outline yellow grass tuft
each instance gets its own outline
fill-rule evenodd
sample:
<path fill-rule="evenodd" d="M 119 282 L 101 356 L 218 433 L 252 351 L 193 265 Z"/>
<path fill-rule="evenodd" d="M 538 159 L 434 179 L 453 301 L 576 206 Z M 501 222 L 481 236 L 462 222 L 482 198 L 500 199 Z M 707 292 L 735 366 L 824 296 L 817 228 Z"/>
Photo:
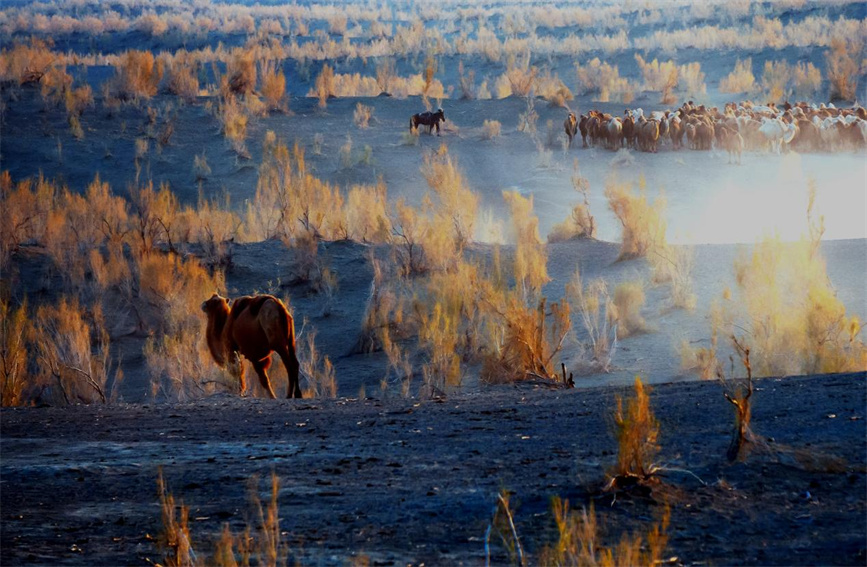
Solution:
<path fill-rule="evenodd" d="M 618 457 L 616 466 L 612 471 L 613 478 L 634 477 L 645 480 L 651 477 L 656 470 L 655 460 L 659 450 L 658 442 L 659 425 L 650 407 L 649 390 L 641 381 L 640 377 L 635 377 L 635 397 L 628 400 L 624 411 L 623 400 L 619 395 L 616 399 L 616 410 L 614 416 L 618 446 Z"/>
<path fill-rule="evenodd" d="M 637 195 L 629 185 L 610 180 L 606 183 L 605 194 L 610 208 L 617 217 L 622 226 L 622 238 L 619 259 L 624 260 L 647 255 L 653 246 L 665 242 L 666 223 L 664 219 L 665 199 L 661 195 L 651 204 L 647 197 L 645 184 L 642 180 L 639 184 L 639 191 Z"/>

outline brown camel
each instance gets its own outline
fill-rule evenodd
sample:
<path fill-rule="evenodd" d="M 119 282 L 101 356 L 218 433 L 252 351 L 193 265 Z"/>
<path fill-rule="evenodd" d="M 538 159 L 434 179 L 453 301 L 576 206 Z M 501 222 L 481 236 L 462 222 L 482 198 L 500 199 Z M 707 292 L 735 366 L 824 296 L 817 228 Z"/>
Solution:
<path fill-rule="evenodd" d="M 215 294 L 200 306 L 208 318 L 206 333 L 208 347 L 216 363 L 224 367 L 228 365 L 231 373 L 238 377 L 241 395 L 245 394 L 246 388 L 243 364 L 240 359 L 241 354 L 252 363 L 262 385 L 272 398 L 276 398 L 266 371 L 271 363 L 270 353 L 277 352 L 283 362 L 288 374 L 288 388 L 287 397 L 302 398 L 299 382 L 300 367 L 295 350 L 295 335 L 294 320 L 280 300 L 270 295 L 243 296 L 233 300 L 230 310 L 228 299 Z"/>

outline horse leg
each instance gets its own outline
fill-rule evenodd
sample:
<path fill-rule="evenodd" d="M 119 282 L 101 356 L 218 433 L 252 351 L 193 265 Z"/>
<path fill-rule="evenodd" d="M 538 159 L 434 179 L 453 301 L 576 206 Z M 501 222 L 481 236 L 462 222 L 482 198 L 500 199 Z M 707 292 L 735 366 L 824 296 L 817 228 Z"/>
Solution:
<path fill-rule="evenodd" d="M 300 365 L 294 349 L 286 348 L 278 351 L 278 353 L 286 369 L 288 377 L 288 381 L 287 398 L 301 398 L 303 397 L 299 382 Z"/>
<path fill-rule="evenodd" d="M 275 399 L 276 397 L 271 386 L 267 371 L 271 363 L 270 357 L 266 357 L 260 360 L 252 362 L 254 368 L 259 378 L 261 385 L 269 394 L 270 398 Z"/>
<path fill-rule="evenodd" d="M 439 138 L 440 134 L 440 124 L 438 120 L 435 124 L 437 132 L 437 135 Z"/>

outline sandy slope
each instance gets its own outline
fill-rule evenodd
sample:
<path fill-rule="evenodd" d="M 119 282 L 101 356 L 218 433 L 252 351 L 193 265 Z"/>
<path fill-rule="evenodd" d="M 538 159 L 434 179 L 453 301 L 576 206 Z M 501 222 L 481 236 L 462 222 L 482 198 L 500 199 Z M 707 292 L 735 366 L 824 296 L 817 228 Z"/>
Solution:
<path fill-rule="evenodd" d="M 671 470 L 649 496 L 604 494 L 598 490 L 617 452 L 609 421 L 617 388 L 558 391 L 504 387 L 423 404 L 401 400 L 263 401 L 221 395 L 191 404 L 2 410 L 2 435 L 0 560 L 5 564 L 136 564 L 161 558 L 152 538 L 161 528 L 154 480 L 161 464 L 172 491 L 190 507 L 194 549 L 207 557 L 223 521 L 239 532 L 248 517 L 247 478 L 275 471 L 284 480 L 279 496 L 281 528 L 292 551 L 305 564 L 340 565 L 353 555 L 367 554 L 377 564 L 481 564 L 484 560 L 484 535 L 499 488 L 513 491 L 518 533 L 532 558 L 554 537 L 548 499 L 561 495 L 577 507 L 595 502 L 605 545 L 614 544 L 625 530 L 645 529 L 668 502 L 672 515 L 668 556 L 676 556 L 681 564 L 777 565 L 862 564 L 867 556 L 864 538 L 867 488 L 864 409 L 867 405 L 867 375 L 759 380 L 752 421 L 757 432 L 772 439 L 773 455 L 754 455 L 744 464 L 727 464 L 724 457 L 733 416 L 716 383 L 658 385 L 650 399 L 661 425 L 661 462 L 671 469 L 688 469 L 697 476 Z M 495 541 L 492 555 L 497 564 L 509 561 Z M 810 455 L 806 465 L 795 459 L 794 449 Z M 258 488 L 265 499 L 269 489 L 263 481 Z"/>

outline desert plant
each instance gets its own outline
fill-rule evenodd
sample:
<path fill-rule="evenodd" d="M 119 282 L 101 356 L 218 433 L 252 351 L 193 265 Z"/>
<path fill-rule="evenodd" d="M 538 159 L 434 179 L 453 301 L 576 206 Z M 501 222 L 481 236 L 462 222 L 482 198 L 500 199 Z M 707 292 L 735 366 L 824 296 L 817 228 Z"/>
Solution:
<path fill-rule="evenodd" d="M 777 238 L 766 238 L 754 246 L 751 256 L 738 259 L 735 265 L 736 279 L 741 301 L 746 310 L 746 323 L 740 325 L 748 330 L 754 369 L 760 376 L 843 372 L 867 370 L 867 348 L 860 337 L 862 326 L 857 316 L 847 315 L 845 306 L 837 296 L 828 277 L 820 248 L 824 227 L 823 220 L 813 218 L 815 186 L 811 185 L 807 212 L 810 235 L 797 243 L 785 244 Z"/>
<path fill-rule="evenodd" d="M 654 243 L 648 251 L 647 258 L 651 268 L 651 277 L 654 284 L 668 283 L 671 291 L 671 308 L 695 309 L 696 297 L 693 291 L 692 270 L 694 262 L 694 249 L 688 246 L 673 246 L 662 240 Z"/>
<path fill-rule="evenodd" d="M 334 368 L 328 355 L 322 356 L 316 346 L 315 341 L 317 330 L 313 328 L 306 330 L 307 322 L 305 319 L 300 335 L 298 352 L 301 374 L 307 378 L 307 386 L 304 391 L 304 397 L 327 398 L 333 398 L 337 396 L 337 383 Z"/>
<path fill-rule="evenodd" d="M 701 71 L 701 65 L 697 61 L 692 63 L 681 65 L 678 69 L 678 89 L 682 91 L 689 97 L 698 97 L 706 95 L 705 73 Z"/>
<path fill-rule="evenodd" d="M 187 102 L 192 102 L 198 97 L 199 91 L 199 83 L 197 63 L 189 53 L 180 51 L 171 58 L 170 63 L 166 65 L 167 87 L 170 92 L 182 98 Z"/>
<path fill-rule="evenodd" d="M 510 492 L 502 488 L 498 494 L 492 519 L 486 531 L 485 540 L 486 564 L 490 566 L 490 541 L 492 533 L 498 535 L 502 544 L 508 553 L 512 564 L 522 567 L 526 564 L 523 547 L 520 542 L 510 501 Z"/>
<path fill-rule="evenodd" d="M 86 312 L 81 307 L 77 299 L 62 298 L 56 305 L 40 305 L 35 314 L 32 342 L 44 391 L 56 385 L 60 395 L 55 397 L 66 404 L 104 402 L 109 401 L 120 374 L 116 372 L 112 381 L 109 339 L 101 309 L 98 305 Z"/>
<path fill-rule="evenodd" d="M 373 114 L 373 107 L 367 106 L 359 102 L 356 106 L 353 116 L 354 123 L 358 128 L 363 129 L 369 128 L 368 127 Z"/>
<path fill-rule="evenodd" d="M 754 391 L 749 347 L 741 343 L 737 337 L 732 336 L 732 341 L 736 351 L 745 369 L 747 375 L 743 383 L 732 384 L 735 380 L 733 375 L 727 380 L 720 367 L 717 372 L 717 377 L 728 391 L 724 391 L 724 398 L 735 407 L 735 429 L 733 433 L 732 440 L 727 451 L 727 458 L 731 462 L 745 458 L 754 437 L 750 429 L 751 413 L 751 397 Z"/>
<path fill-rule="evenodd" d="M 654 58 L 651 62 L 646 62 L 641 55 L 636 53 L 634 57 L 642 73 L 644 80 L 644 86 L 645 90 L 660 92 L 662 96 L 660 103 L 665 104 L 672 104 L 675 100 L 673 92 L 678 83 L 678 67 L 673 61 L 661 62 Z"/>
<path fill-rule="evenodd" d="M 604 280 L 597 279 L 585 284 L 581 277 L 580 273 L 577 269 L 571 280 L 566 286 L 566 295 L 573 311 L 577 314 L 583 328 L 583 333 L 578 335 L 578 343 L 580 350 L 577 363 L 573 368 L 579 375 L 600 372 L 608 372 L 616 349 L 617 331 L 615 309 Z"/>
<path fill-rule="evenodd" d="M 666 222 L 663 217 L 665 206 L 665 199 L 661 196 L 657 197 L 652 204 L 648 200 L 644 181 L 639 182 L 639 191 L 637 195 L 630 186 L 611 179 L 606 184 L 605 193 L 609 207 L 617 217 L 622 226 L 622 239 L 619 260 L 624 260 L 644 256 L 648 253 L 652 246 L 665 241 Z"/>
<path fill-rule="evenodd" d="M 750 57 L 745 60 L 738 60 L 732 72 L 720 80 L 719 87 L 720 92 L 727 93 L 748 93 L 753 90 L 755 82 L 755 78 L 752 72 L 752 62 Z"/>
<path fill-rule="evenodd" d="M 596 221 L 589 208 L 589 181 L 580 174 L 578 162 L 576 158 L 573 163 L 573 173 L 571 178 L 573 189 L 581 195 L 582 201 L 574 206 L 569 217 L 562 222 L 555 225 L 547 238 L 549 243 L 564 241 L 576 238 L 596 238 Z"/>
<path fill-rule="evenodd" d="M 576 70 L 578 90 L 581 95 L 593 92 L 598 93 L 598 101 L 607 102 L 613 99 L 628 104 L 634 99 L 634 86 L 626 79 L 620 76 L 618 67 L 601 61 L 597 57 L 585 64 L 576 64 Z"/>
<path fill-rule="evenodd" d="M 630 536 L 625 533 L 616 546 L 604 546 L 600 540 L 597 517 L 593 503 L 588 510 L 584 508 L 579 512 L 570 510 L 568 501 L 555 497 L 552 501 L 552 511 L 557 531 L 557 543 L 544 547 L 538 562 L 547 567 L 564 567 L 568 566 L 587 567 L 617 566 L 622 565 L 650 567 L 664 563 L 663 554 L 668 542 L 667 533 L 670 521 L 670 509 L 667 505 L 661 519 L 650 527 L 646 534 L 636 533 Z"/>
<path fill-rule="evenodd" d="M 315 89 L 316 95 L 319 100 L 319 107 L 324 109 L 327 105 L 328 98 L 335 96 L 334 77 L 334 72 L 332 67 L 325 63 L 315 81 Z"/>
<path fill-rule="evenodd" d="M 629 282 L 622 282 L 615 287 L 613 301 L 615 317 L 618 325 L 618 338 L 624 338 L 649 331 L 647 325 L 640 312 L 645 300 L 643 285 L 639 280 Z"/>
<path fill-rule="evenodd" d="M 447 235 L 453 239 L 453 250 L 434 250 L 433 241 L 426 247 L 426 253 L 430 259 L 444 267 L 448 261 L 460 257 L 464 248 L 470 241 L 474 233 L 476 218 L 479 205 L 479 196 L 469 188 L 455 160 L 449 155 L 447 147 L 444 143 L 437 151 L 426 153 L 421 170 L 422 174 L 436 198 L 436 202 L 432 203 L 435 226 L 444 228 Z M 436 257 L 440 257 L 438 263 Z"/>
<path fill-rule="evenodd" d="M 391 94 L 391 85 L 396 75 L 394 59 L 386 57 L 379 60 L 376 66 L 376 79 L 377 85 L 381 93 Z"/>
<path fill-rule="evenodd" d="M 7 299 L 0 299 L 0 406 L 15 406 L 25 404 L 29 378 L 29 373 L 27 368 L 28 358 L 28 348 L 26 338 L 31 332 L 30 328 L 31 324 L 27 314 L 27 306 L 26 301 L 13 310 Z"/>
<path fill-rule="evenodd" d="M 846 39 L 839 36 L 831 40 L 830 49 L 825 53 L 826 65 L 826 72 L 829 82 L 830 89 L 829 98 L 833 100 L 855 100 L 859 76 L 861 69 L 860 61 L 863 49 L 856 39 Z"/>
<path fill-rule="evenodd" d="M 642 382 L 639 376 L 635 378 L 635 397 L 628 400 L 624 412 L 623 397 L 616 397 L 616 409 L 614 417 L 618 447 L 617 464 L 611 472 L 612 477 L 611 486 L 616 486 L 631 479 L 642 481 L 649 480 L 658 469 L 655 460 L 659 450 L 658 442 L 659 425 L 650 407 L 649 390 Z"/>
<path fill-rule="evenodd" d="M 260 90 L 268 110 L 285 110 L 286 106 L 285 102 L 286 94 L 286 79 L 285 74 L 281 66 L 277 62 L 269 61 L 260 64 L 259 72 Z"/>
<path fill-rule="evenodd" d="M 181 504 L 176 504 L 174 496 L 168 490 L 163 473 L 162 467 L 159 466 L 157 483 L 162 522 L 162 532 L 158 541 L 160 545 L 165 551 L 164 562 L 169 567 L 191 567 L 195 564 L 194 560 L 195 554 L 193 549 L 189 527 L 189 508 Z"/>
<path fill-rule="evenodd" d="M 150 51 L 129 50 L 119 56 L 115 65 L 115 76 L 113 80 L 113 89 L 117 96 L 124 100 L 147 100 L 156 94 L 161 80 L 163 76 L 164 68 L 162 61 L 156 60 Z"/>
<path fill-rule="evenodd" d="M 501 132 L 501 122 L 494 120 L 485 120 L 482 127 L 482 135 L 483 139 L 487 140 L 491 140 L 499 137 Z"/>
<path fill-rule="evenodd" d="M 813 97 L 818 93 L 822 83 L 822 73 L 810 62 L 798 62 L 793 68 L 793 73 L 794 89 L 798 96 L 807 97 Z"/>
<path fill-rule="evenodd" d="M 792 70 L 786 60 L 774 61 L 765 61 L 762 77 L 762 88 L 765 92 L 768 100 L 775 101 L 782 100 L 790 95 L 789 85 L 791 81 Z"/>
<path fill-rule="evenodd" d="M 32 36 L 29 43 L 16 42 L 11 49 L 4 49 L 0 55 L 0 76 L 4 80 L 8 80 L 16 82 L 20 85 L 39 83 L 48 72 L 57 62 L 58 56 L 50 49 L 53 45 L 48 41 L 42 40 Z"/>
<path fill-rule="evenodd" d="M 241 105 L 235 97 L 231 96 L 223 100 L 219 107 L 218 115 L 222 128 L 222 132 L 227 140 L 231 143 L 233 150 L 242 158 L 249 159 L 250 155 L 245 144 L 247 134 L 248 116 Z"/>

